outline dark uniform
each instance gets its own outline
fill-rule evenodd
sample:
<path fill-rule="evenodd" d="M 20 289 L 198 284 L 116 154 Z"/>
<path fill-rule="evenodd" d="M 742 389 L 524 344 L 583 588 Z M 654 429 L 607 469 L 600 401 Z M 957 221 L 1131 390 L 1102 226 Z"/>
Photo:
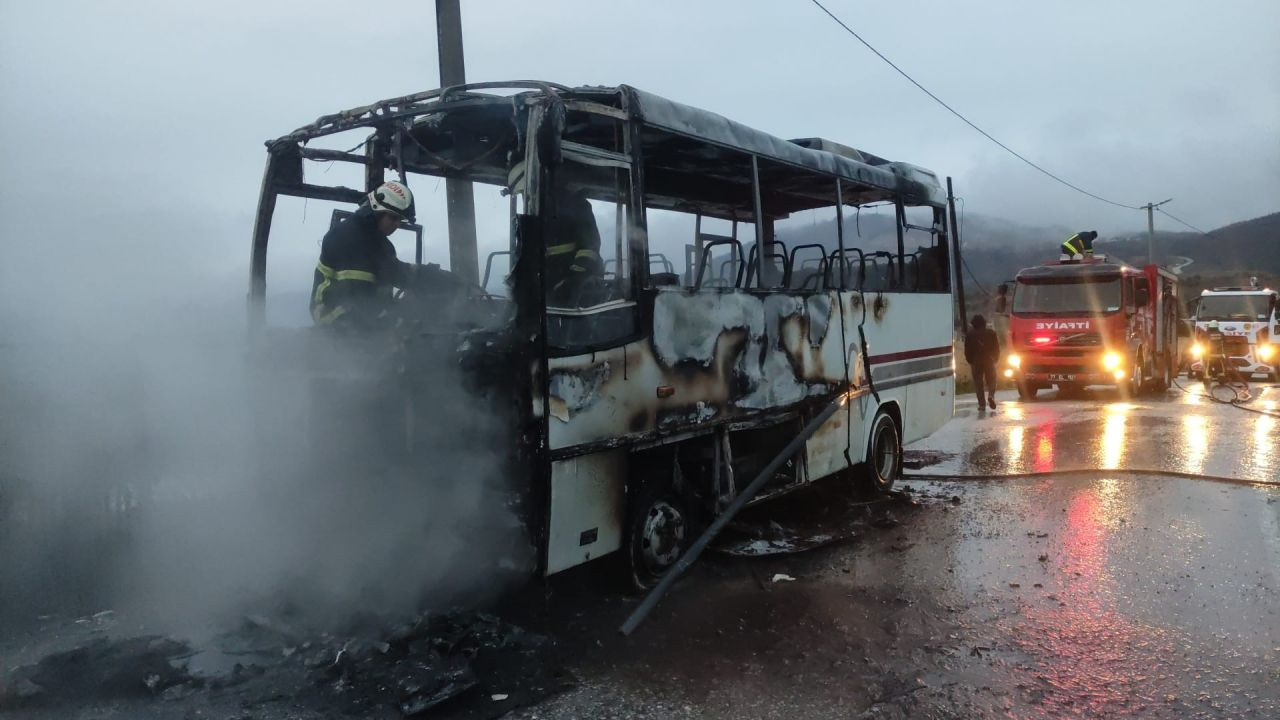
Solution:
<path fill-rule="evenodd" d="M 586 278 L 603 276 L 603 263 L 600 256 L 601 236 L 588 199 L 583 195 L 564 193 L 558 200 L 555 236 L 548 244 L 546 252 L 546 272 L 550 298 L 554 302 L 565 302 L 574 301 Z"/>
<path fill-rule="evenodd" d="M 398 260 L 391 240 L 378 231 L 375 213 L 366 205 L 362 205 L 352 216 L 338 223 L 323 238 L 319 261 L 314 272 L 310 308 L 313 320 L 317 325 L 351 329 L 372 329 L 389 325 L 391 320 L 388 315 L 393 287 L 407 288 L 415 276 L 415 266 Z"/>
<path fill-rule="evenodd" d="M 1061 244 L 1063 253 L 1069 256 L 1073 256 L 1078 254 L 1087 257 L 1091 257 L 1094 253 L 1092 244 L 1099 234 L 1095 231 L 1082 231 L 1074 234 Z"/>
<path fill-rule="evenodd" d="M 973 318 L 971 329 L 967 333 L 965 339 L 965 357 L 971 368 L 979 410 L 987 406 L 995 408 L 994 395 L 996 387 L 996 368 L 1000 355 L 1000 346 L 998 337 L 995 331 L 987 327 L 985 319 L 979 314 Z"/>

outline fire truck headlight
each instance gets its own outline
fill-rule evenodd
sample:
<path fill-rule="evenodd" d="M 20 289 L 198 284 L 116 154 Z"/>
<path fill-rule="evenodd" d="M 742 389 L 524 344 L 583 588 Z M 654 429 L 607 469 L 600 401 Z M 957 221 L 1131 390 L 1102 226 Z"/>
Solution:
<path fill-rule="evenodd" d="M 1019 368 L 1021 363 L 1021 359 L 1019 355 L 1015 354 L 1010 354 L 1007 358 L 1007 362 L 1010 367 L 1015 368 Z"/>
<path fill-rule="evenodd" d="M 1203 346 L 1199 343 L 1194 343 L 1191 348 L 1191 353 L 1194 358 L 1199 358 L 1203 356 L 1204 350 Z"/>
<path fill-rule="evenodd" d="M 1013 370 L 1011 369 L 1005 369 L 1003 373 L 1004 377 L 1007 378 L 1012 378 L 1013 376 Z"/>
<path fill-rule="evenodd" d="M 1275 346 L 1268 344 L 1260 344 L 1257 349 L 1257 355 L 1260 360 L 1265 361 L 1269 361 L 1275 353 Z"/>
<path fill-rule="evenodd" d="M 1103 365 L 1106 370 L 1114 370 L 1120 367 L 1123 360 L 1120 354 L 1113 352 L 1106 352 L 1103 356 Z"/>
<path fill-rule="evenodd" d="M 1116 380 L 1123 380 L 1125 376 L 1125 370 L 1115 370 L 1113 374 Z"/>

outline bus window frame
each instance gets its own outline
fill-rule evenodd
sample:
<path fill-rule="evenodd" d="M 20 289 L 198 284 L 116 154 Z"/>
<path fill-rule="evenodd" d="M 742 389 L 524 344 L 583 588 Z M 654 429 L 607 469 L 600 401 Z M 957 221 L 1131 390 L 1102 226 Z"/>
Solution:
<path fill-rule="evenodd" d="M 649 276 L 646 252 L 647 236 L 642 195 L 642 165 L 638 137 L 638 121 L 631 119 L 625 94 L 620 109 L 589 103 L 575 103 L 569 107 L 576 112 L 599 115 L 619 123 L 624 149 L 620 153 L 565 139 L 563 130 L 550 133 L 550 155 L 556 161 L 542 165 L 545 175 L 544 184 L 537 198 L 539 219 L 544 225 L 542 246 L 537 251 L 545 254 L 546 227 L 553 216 L 555 191 L 564 163 L 590 161 L 583 164 L 597 164 L 626 170 L 627 181 L 625 218 L 621 225 L 627 239 L 626 246 L 629 275 L 628 296 L 624 299 L 617 298 L 585 308 L 559 308 L 549 303 L 545 274 L 545 263 L 541 263 L 543 279 L 539 302 L 544 316 L 578 317 L 630 308 L 633 330 L 605 340 L 565 345 L 553 345 L 544 325 L 545 358 L 550 359 L 591 354 L 627 345 L 648 336 L 648 318 L 639 299 Z M 555 122 L 547 113 L 542 122 Z"/>

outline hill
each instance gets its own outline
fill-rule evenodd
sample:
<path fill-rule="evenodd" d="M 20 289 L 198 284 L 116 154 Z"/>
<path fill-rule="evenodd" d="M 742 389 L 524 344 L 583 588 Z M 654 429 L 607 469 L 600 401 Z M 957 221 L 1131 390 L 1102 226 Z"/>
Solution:
<path fill-rule="evenodd" d="M 1154 241 L 1155 261 L 1166 266 L 1184 265 L 1182 272 L 1189 279 L 1203 275 L 1204 284 L 1243 283 L 1253 274 L 1265 279 L 1280 275 L 1280 216 L 1279 212 L 1215 229 L 1207 235 L 1189 232 L 1156 232 Z M 1069 233 L 1060 228 L 1032 228 L 981 216 L 972 216 L 961 228 L 965 260 L 968 270 L 966 286 L 979 284 L 988 288 L 1011 278 L 1019 269 L 1058 257 L 1058 243 Z M 1147 233 L 1132 233 L 1124 236 L 1101 238 L 1094 244 L 1097 251 L 1133 264 L 1146 264 L 1148 248 Z"/>

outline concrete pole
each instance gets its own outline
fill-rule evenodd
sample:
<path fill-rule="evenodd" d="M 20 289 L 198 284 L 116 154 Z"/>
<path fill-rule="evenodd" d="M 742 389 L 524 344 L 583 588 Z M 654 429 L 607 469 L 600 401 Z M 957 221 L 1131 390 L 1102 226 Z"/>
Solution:
<path fill-rule="evenodd" d="M 1156 206 L 1148 202 L 1147 207 L 1147 264 L 1150 265 L 1156 261 Z"/>
<path fill-rule="evenodd" d="M 1154 209 L 1173 200 L 1171 198 L 1158 203 L 1149 203 L 1142 207 L 1147 210 L 1148 220 L 1148 264 L 1154 264 Z"/>
<path fill-rule="evenodd" d="M 468 179 L 446 178 L 446 191 L 448 219 L 450 271 L 471 283 L 479 283 L 473 185 Z M 436 0 L 437 37 L 441 87 L 465 84 L 465 74 L 460 5 L 459 0 Z"/>

